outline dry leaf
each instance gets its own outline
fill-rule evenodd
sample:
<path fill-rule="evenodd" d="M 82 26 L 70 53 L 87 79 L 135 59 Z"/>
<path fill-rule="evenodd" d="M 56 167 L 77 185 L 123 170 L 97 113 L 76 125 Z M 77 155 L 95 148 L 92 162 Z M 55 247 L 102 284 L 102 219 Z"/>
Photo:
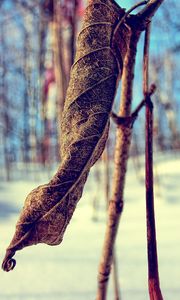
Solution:
<path fill-rule="evenodd" d="M 119 7 L 113 0 L 97 0 L 93 1 L 89 1 L 89 5 L 86 10 L 82 30 L 78 37 L 76 58 L 71 70 L 69 87 L 68 87 L 62 121 L 62 131 L 61 152 L 62 162 L 56 174 L 49 183 L 38 187 L 31 192 L 27 197 L 24 206 L 17 224 L 15 234 L 7 250 L 5 258 L 2 266 L 4 270 L 9 271 L 15 266 L 15 261 L 12 257 L 16 251 L 28 246 L 39 243 L 45 243 L 51 245 L 57 245 L 62 241 L 65 230 L 70 220 L 75 209 L 76 205 L 82 194 L 83 188 L 91 166 L 95 163 L 102 154 L 106 141 L 108 133 L 110 113 L 115 95 L 117 84 L 121 74 L 122 64 L 126 49 L 126 43 L 128 36 L 128 30 L 123 24 L 116 39 L 119 43 L 112 45 L 113 36 L 113 32 L 117 24 L 124 14 L 124 10 Z"/>

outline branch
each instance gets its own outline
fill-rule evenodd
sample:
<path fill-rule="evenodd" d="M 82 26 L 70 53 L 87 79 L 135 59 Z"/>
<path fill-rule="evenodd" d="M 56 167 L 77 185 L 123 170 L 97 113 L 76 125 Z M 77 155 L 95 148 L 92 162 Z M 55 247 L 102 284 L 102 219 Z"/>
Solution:
<path fill-rule="evenodd" d="M 148 0 L 144 1 L 142 1 L 136 4 L 129 9 L 120 20 L 116 26 L 115 30 L 114 28 L 113 39 L 115 39 L 117 33 L 120 27 L 131 12 L 137 8 L 148 3 Z"/>
<path fill-rule="evenodd" d="M 122 117 L 113 112 L 111 112 L 111 117 L 115 124 L 119 126 L 121 125 L 126 126 L 132 127 L 134 123 L 134 122 L 137 118 L 139 113 L 146 103 L 148 98 L 156 91 L 156 86 L 155 84 L 151 84 L 150 89 L 145 93 L 145 97 L 141 101 L 134 111 L 132 112 L 130 116 L 126 117 Z"/>
<path fill-rule="evenodd" d="M 98 287 L 96 300 L 106 300 L 107 292 L 107 288 L 113 257 L 113 252 L 120 219 L 123 210 L 124 202 L 124 191 L 125 181 L 129 151 L 131 139 L 132 129 L 131 127 L 122 128 L 122 126 L 117 128 L 116 144 L 114 157 L 115 162 L 114 177 L 112 192 L 112 197 L 109 203 L 108 214 L 108 219 L 105 236 L 101 259 L 99 267 L 98 282 Z M 131 30 L 130 40 L 128 44 L 128 47 L 125 58 L 123 62 L 123 70 L 122 81 L 121 98 L 119 115 L 125 117 L 129 116 L 131 112 L 132 95 L 134 74 L 134 67 L 135 63 L 137 46 L 140 35 L 142 31 L 140 27 L 135 24 L 134 26 L 130 26 Z M 139 26 L 142 21 L 145 30 L 145 26 L 148 22 L 148 17 L 151 18 L 159 6 L 163 1 L 151 1 L 147 4 L 146 9 L 141 11 L 140 18 L 136 15 L 135 17 Z"/>
<path fill-rule="evenodd" d="M 147 3 L 146 7 L 141 10 L 137 15 L 137 16 L 143 20 L 152 19 L 152 18 L 161 4 L 165 1 L 163 0 L 151 0 Z"/>
<path fill-rule="evenodd" d="M 148 259 L 148 278 L 149 292 L 150 300 L 163 300 L 161 292 L 159 280 L 158 263 L 157 251 L 156 238 L 155 213 L 154 212 L 154 203 L 153 170 L 153 107 L 150 96 L 148 92 L 149 80 L 149 55 L 150 33 L 150 23 L 147 27 L 145 34 L 144 50 L 143 65 L 143 91 L 146 103 L 146 149 L 146 209 L 147 231 L 147 237 Z"/>
<path fill-rule="evenodd" d="M 128 156 L 130 145 L 131 138 L 132 128 L 128 127 L 123 128 L 121 126 L 117 128 L 117 134 L 115 152 L 115 160 L 114 179 L 113 184 L 112 197 L 109 203 L 108 214 L 108 220 L 103 248 L 102 255 L 99 267 L 98 282 L 98 288 L 96 300 L 105 300 L 107 293 L 107 286 L 112 263 L 113 259 L 113 254 L 117 231 L 124 204 L 124 192 L 125 178 L 127 166 Z M 131 35 L 128 49 L 125 58 L 123 68 L 122 83 L 121 98 L 119 115 L 124 117 L 128 117 L 131 111 L 132 95 L 134 73 L 134 69 L 136 54 L 138 39 L 139 41 L 140 32 L 131 32 Z"/>
<path fill-rule="evenodd" d="M 148 91 L 149 83 L 149 55 L 150 39 L 150 24 L 148 24 L 145 33 L 144 47 L 143 60 L 143 93 L 146 98 L 146 96 Z"/>

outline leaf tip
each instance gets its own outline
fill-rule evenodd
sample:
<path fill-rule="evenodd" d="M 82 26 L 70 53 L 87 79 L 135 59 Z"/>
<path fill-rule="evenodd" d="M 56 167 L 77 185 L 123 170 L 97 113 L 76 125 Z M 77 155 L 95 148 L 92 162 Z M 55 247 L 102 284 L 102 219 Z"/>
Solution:
<path fill-rule="evenodd" d="M 10 250 L 7 250 L 6 253 L 5 257 L 2 264 L 2 268 L 4 271 L 9 272 L 9 271 L 13 270 L 16 265 L 16 260 L 12 258 L 14 256 L 15 252 Z"/>

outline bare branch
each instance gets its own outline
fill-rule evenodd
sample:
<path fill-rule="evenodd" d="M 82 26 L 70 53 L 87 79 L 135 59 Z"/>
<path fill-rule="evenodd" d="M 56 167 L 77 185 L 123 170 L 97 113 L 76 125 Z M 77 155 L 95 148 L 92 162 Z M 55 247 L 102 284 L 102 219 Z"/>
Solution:
<path fill-rule="evenodd" d="M 108 214 L 108 219 L 105 236 L 101 259 L 99 267 L 98 282 L 98 288 L 96 300 L 105 300 L 107 295 L 107 286 L 113 258 L 113 251 L 121 215 L 123 210 L 124 202 L 124 189 L 128 158 L 132 132 L 132 128 L 130 127 L 119 126 L 117 130 L 115 153 L 115 161 L 114 178 L 112 192 L 112 197 L 109 203 Z M 151 1 L 147 4 L 146 9 L 142 10 L 140 14 L 135 16 L 130 16 L 131 21 L 136 21 L 133 25 L 129 26 L 131 29 L 131 33 L 127 51 L 123 64 L 122 86 L 121 93 L 121 99 L 119 115 L 125 118 L 129 116 L 131 112 L 132 95 L 134 74 L 134 68 L 138 41 L 141 33 L 145 28 L 149 20 L 163 1 L 163 0 L 158 1 Z M 150 93 L 154 93 L 154 86 L 150 89 Z M 122 121 L 122 117 L 118 120 Z"/>
<path fill-rule="evenodd" d="M 146 7 L 141 10 L 137 15 L 139 17 L 143 20 L 147 19 L 151 19 L 154 15 L 159 7 L 164 1 L 165 0 L 150 0 L 146 6 Z"/>
<path fill-rule="evenodd" d="M 118 227 L 124 204 L 124 188 L 127 165 L 128 156 L 131 138 L 132 128 L 130 127 L 124 127 L 120 126 L 117 130 L 116 142 L 115 155 L 115 164 L 112 197 L 109 203 L 108 214 L 108 220 L 103 248 L 102 255 L 99 267 L 98 282 L 98 288 L 96 300 L 105 300 L 107 293 L 107 286 L 113 258 L 113 250 L 116 238 Z M 121 101 L 119 115 L 124 117 L 128 117 L 131 111 L 132 95 L 134 72 L 134 68 L 136 55 L 137 45 L 139 39 L 140 33 L 131 32 L 130 40 L 128 49 L 124 60 L 122 80 Z"/>
<path fill-rule="evenodd" d="M 147 102 L 146 100 L 147 96 L 150 97 L 156 90 L 156 85 L 152 83 L 148 91 L 146 88 L 145 97 L 143 99 L 136 108 L 131 114 L 131 115 L 127 117 L 123 117 L 118 115 L 112 111 L 111 113 L 111 117 L 115 124 L 119 126 L 121 125 L 126 126 L 132 127 L 134 123 L 134 122 L 137 118 L 139 113 L 146 103 Z M 143 84 L 146 85 L 146 83 Z"/>
<path fill-rule="evenodd" d="M 117 33 L 120 27 L 130 13 L 137 8 L 148 3 L 148 0 L 144 1 L 142 1 L 131 7 L 124 15 L 120 20 L 116 26 L 115 30 L 114 28 L 113 38 L 115 39 Z"/>
<path fill-rule="evenodd" d="M 147 27 L 145 34 L 144 48 L 143 63 L 143 91 L 145 99 L 146 105 L 146 142 L 145 146 L 146 150 L 146 161 L 145 165 L 146 169 L 146 209 L 147 231 L 148 265 L 148 276 L 149 294 L 150 300 L 158 299 L 159 300 L 163 300 L 163 297 L 161 293 L 159 278 L 157 250 L 156 237 L 155 215 L 154 208 L 154 190 L 153 181 L 154 183 L 153 176 L 153 107 L 150 96 L 148 92 L 149 84 L 149 55 L 150 33 L 150 23 Z"/>
<path fill-rule="evenodd" d="M 143 93 L 145 97 L 148 92 L 149 82 L 149 54 L 150 38 L 150 23 L 147 27 L 145 34 L 144 48 L 143 63 Z"/>

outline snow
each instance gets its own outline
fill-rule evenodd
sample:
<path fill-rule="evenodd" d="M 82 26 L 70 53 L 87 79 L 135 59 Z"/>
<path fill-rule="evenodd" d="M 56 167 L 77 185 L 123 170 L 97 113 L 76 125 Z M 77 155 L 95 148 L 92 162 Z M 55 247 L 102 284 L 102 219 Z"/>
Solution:
<path fill-rule="evenodd" d="M 61 245 L 54 247 L 39 245 L 26 248 L 18 252 L 15 257 L 17 262 L 16 268 L 10 273 L 0 271 L 0 298 L 4 300 L 8 299 L 19 300 L 30 300 L 45 299 L 54 300 L 58 299 L 65 300 L 95 300 L 97 271 L 105 229 L 105 203 L 103 189 L 103 182 L 99 183 L 95 175 L 97 167 L 103 173 L 103 165 L 97 165 L 91 173 L 82 198 L 79 203 Z M 156 217 L 159 263 L 159 267 L 162 291 L 165 300 L 180 300 L 180 236 L 179 232 L 180 224 L 180 187 L 179 183 L 180 171 L 180 159 L 178 155 L 158 155 L 155 160 L 155 173 L 159 183 L 155 185 Z M 118 266 L 121 294 L 123 300 L 148 300 L 147 283 L 146 233 L 145 200 L 145 192 L 143 184 L 139 180 L 134 170 L 133 161 L 129 161 L 125 198 L 125 206 L 121 221 L 116 244 L 116 250 L 118 258 Z M 1 183 L 0 196 L 0 260 L 2 261 L 5 251 L 13 235 L 16 221 L 25 197 L 31 189 L 47 180 L 43 174 L 39 182 L 21 180 L 10 183 Z M 92 203 L 96 196 L 99 201 L 98 221 L 92 221 L 93 212 Z M 113 299 L 113 283 L 111 278 L 108 290 L 108 299 Z"/>

